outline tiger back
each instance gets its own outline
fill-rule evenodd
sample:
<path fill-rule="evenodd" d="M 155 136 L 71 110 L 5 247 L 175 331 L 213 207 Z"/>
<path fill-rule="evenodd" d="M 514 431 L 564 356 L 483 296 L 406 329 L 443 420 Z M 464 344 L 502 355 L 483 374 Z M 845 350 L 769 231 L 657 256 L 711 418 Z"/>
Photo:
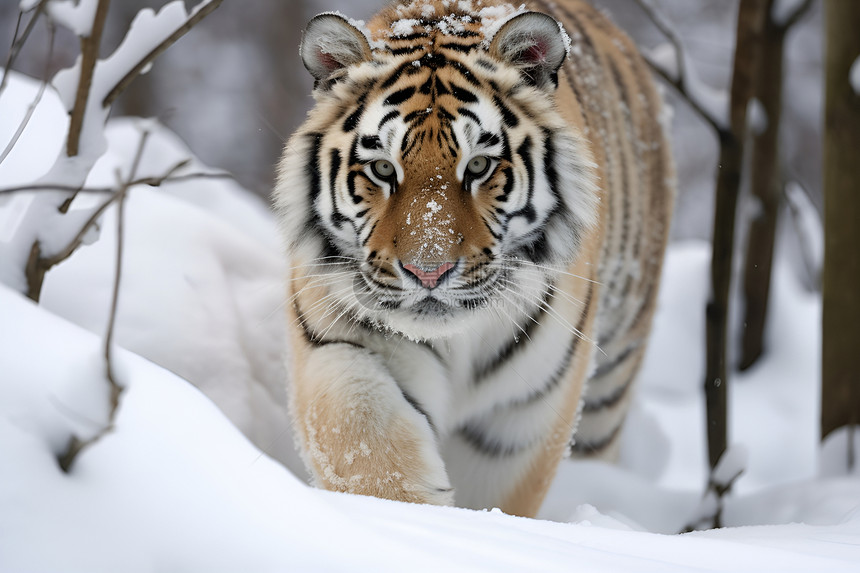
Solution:
<path fill-rule="evenodd" d="M 364 25 L 329 12 L 309 23 L 301 46 L 302 61 L 314 77 L 316 106 L 284 149 L 275 196 L 290 261 L 287 313 L 290 324 L 290 385 L 292 421 L 306 463 L 319 487 L 404 501 L 500 508 L 509 513 L 535 515 L 564 454 L 614 456 L 650 328 L 673 200 L 671 155 L 660 120 L 664 115 L 648 69 L 629 40 L 586 2 L 534 0 L 523 7 L 495 1 L 419 0 L 393 3 Z"/>

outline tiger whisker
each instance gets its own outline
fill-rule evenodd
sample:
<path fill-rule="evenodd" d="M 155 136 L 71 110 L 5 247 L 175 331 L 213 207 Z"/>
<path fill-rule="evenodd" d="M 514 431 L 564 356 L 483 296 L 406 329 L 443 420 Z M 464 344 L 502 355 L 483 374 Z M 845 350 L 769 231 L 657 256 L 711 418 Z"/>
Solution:
<path fill-rule="evenodd" d="M 521 259 L 503 256 L 502 259 L 506 262 L 511 262 L 528 265 L 532 267 L 575 278 L 587 281 L 596 285 L 603 286 L 603 283 L 593 279 L 561 270 L 561 269 L 545 265 L 541 265 L 525 259 Z"/>

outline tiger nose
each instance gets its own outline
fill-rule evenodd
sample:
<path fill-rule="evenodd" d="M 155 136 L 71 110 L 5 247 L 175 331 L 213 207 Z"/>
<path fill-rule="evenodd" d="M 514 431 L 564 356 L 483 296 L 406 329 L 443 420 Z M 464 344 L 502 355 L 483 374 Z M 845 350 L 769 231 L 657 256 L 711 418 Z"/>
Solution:
<path fill-rule="evenodd" d="M 416 278 L 425 288 L 432 289 L 436 287 L 441 277 L 456 265 L 450 262 L 446 262 L 431 270 L 425 270 L 415 265 L 411 264 L 402 265 L 402 268 Z"/>

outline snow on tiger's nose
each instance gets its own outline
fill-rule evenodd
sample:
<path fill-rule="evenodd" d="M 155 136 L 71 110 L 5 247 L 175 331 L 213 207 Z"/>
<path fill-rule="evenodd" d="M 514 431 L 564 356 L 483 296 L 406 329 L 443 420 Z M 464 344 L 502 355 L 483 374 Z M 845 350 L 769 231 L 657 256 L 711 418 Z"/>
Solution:
<path fill-rule="evenodd" d="M 406 241 L 409 245 L 408 253 L 403 258 L 404 263 L 421 268 L 436 268 L 457 258 L 456 253 L 457 247 L 463 240 L 462 234 L 456 230 L 458 226 L 449 195 L 453 195 L 455 191 L 452 185 L 438 172 L 427 178 L 419 190 L 410 200 L 405 221 Z"/>

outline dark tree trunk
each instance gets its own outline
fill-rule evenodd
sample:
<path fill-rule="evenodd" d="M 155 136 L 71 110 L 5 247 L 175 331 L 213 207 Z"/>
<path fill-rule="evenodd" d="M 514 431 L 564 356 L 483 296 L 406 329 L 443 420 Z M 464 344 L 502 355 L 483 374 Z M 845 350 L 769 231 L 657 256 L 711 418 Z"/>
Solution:
<path fill-rule="evenodd" d="M 711 292 L 706 311 L 706 370 L 705 383 L 709 462 L 714 468 L 727 445 L 727 388 L 728 380 L 726 359 L 727 329 L 734 237 L 736 207 L 740 184 L 748 103 L 752 95 L 756 61 L 766 10 L 766 0 L 741 0 L 739 10 L 730 103 L 730 130 L 720 134 L 720 155 L 716 189 L 711 270 Z"/>
<path fill-rule="evenodd" d="M 741 352 L 739 367 L 744 370 L 752 366 L 764 351 L 764 333 L 767 316 L 773 255 L 782 184 L 779 155 L 779 135 L 782 111 L 783 64 L 784 44 L 787 28 L 774 22 L 772 18 L 767 17 L 764 26 L 755 82 L 755 96 L 759 101 L 766 115 L 767 124 L 763 131 L 753 134 L 750 173 L 751 194 L 758 202 L 759 210 L 751 223 L 748 236 L 743 280 L 744 312 Z M 774 0 L 768 0 L 767 12 L 770 13 Z"/>
<path fill-rule="evenodd" d="M 825 78 L 824 179 L 825 258 L 823 274 L 823 313 L 822 398 L 821 439 L 840 426 L 860 424 L 860 257 L 857 250 L 860 245 L 860 148 L 860 97 L 849 84 L 849 70 L 860 54 L 860 2 L 853 0 L 828 0 L 825 5 L 826 45 Z"/>

